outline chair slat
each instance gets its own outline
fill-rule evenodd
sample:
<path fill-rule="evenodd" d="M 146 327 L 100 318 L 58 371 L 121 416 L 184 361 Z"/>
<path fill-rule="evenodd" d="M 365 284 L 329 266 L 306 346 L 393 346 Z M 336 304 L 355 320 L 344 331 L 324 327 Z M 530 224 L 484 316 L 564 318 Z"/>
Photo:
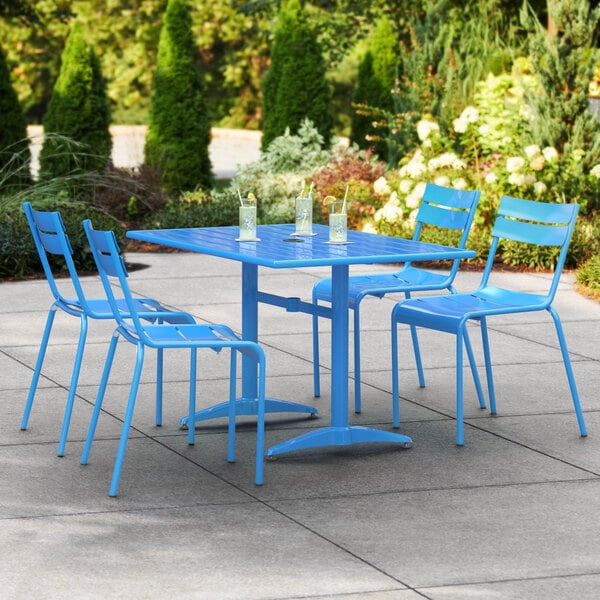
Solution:
<path fill-rule="evenodd" d="M 507 196 L 503 196 L 499 210 L 499 215 L 510 217 L 517 219 L 533 221 L 544 223 L 565 224 L 570 223 L 574 216 L 578 210 L 578 205 L 572 204 L 550 204 L 528 200 L 520 199 Z"/>
<path fill-rule="evenodd" d="M 469 217 L 469 211 L 455 210 L 427 203 L 423 203 L 420 208 L 418 217 L 420 221 L 427 224 L 450 229 L 458 230 L 462 230 L 465 226 Z"/>
<path fill-rule="evenodd" d="M 422 198 L 423 202 L 430 203 L 437 203 L 454 208 L 467 210 L 472 206 L 475 194 L 479 193 L 472 190 L 458 190 L 434 184 L 427 184 Z"/>
<path fill-rule="evenodd" d="M 559 246 L 563 244 L 569 231 L 569 227 L 562 225 L 558 226 L 512 220 L 499 216 L 496 220 L 491 235 L 501 238 L 514 241 L 538 245 Z"/>

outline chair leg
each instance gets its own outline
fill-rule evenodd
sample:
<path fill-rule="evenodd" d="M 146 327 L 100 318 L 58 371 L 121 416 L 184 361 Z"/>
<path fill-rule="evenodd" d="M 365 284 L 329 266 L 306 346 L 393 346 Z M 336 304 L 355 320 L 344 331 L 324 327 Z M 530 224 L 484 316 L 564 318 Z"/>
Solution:
<path fill-rule="evenodd" d="M 457 422 L 456 427 L 456 444 L 460 446 L 464 445 L 464 417 L 463 394 L 463 332 L 460 328 L 456 335 L 456 418 Z"/>
<path fill-rule="evenodd" d="M 80 463 L 84 465 L 88 463 L 89 456 L 98 420 L 100 414 L 108 380 L 110 373 L 119 337 L 115 332 L 112 337 L 110 342 L 104 367 L 99 386 L 94 408 L 89 426 L 87 435 Z"/>
<path fill-rule="evenodd" d="M 193 446 L 195 443 L 195 423 L 196 401 L 197 358 L 197 348 L 190 348 L 190 372 L 189 391 L 188 412 L 189 416 L 188 424 L 189 422 L 188 431 L 188 445 Z"/>
<path fill-rule="evenodd" d="M 231 347 L 230 362 L 230 380 L 228 418 L 228 456 L 227 460 L 231 463 L 235 462 L 235 446 L 236 424 L 236 404 L 237 390 L 236 386 L 237 380 L 237 350 Z"/>
<path fill-rule="evenodd" d="M 135 368 L 124 420 L 118 449 L 116 458 L 109 492 L 109 496 L 113 497 L 117 495 L 119 480 L 127 444 L 129 431 L 131 424 L 143 365 L 144 355 L 144 346 L 138 343 L 137 347 Z"/>
<path fill-rule="evenodd" d="M 320 386 L 319 343 L 318 315 L 314 314 L 312 315 L 313 341 L 313 392 L 315 397 L 320 397 Z M 313 296 L 313 303 L 315 306 L 318 302 Z"/>
<path fill-rule="evenodd" d="M 573 372 L 570 359 L 568 352 L 566 341 L 560 319 L 557 312 L 551 307 L 548 310 L 553 318 L 559 341 L 564 364 L 567 376 L 581 436 L 586 437 L 587 433 L 586 427 Z"/>
<path fill-rule="evenodd" d="M 354 309 L 354 330 L 353 334 L 354 344 L 354 380 L 355 402 L 355 413 L 360 414 L 362 409 L 361 396 L 361 368 L 360 345 L 360 312 L 359 308 L 360 304 L 360 299 L 357 298 Z"/>
<path fill-rule="evenodd" d="M 419 344 L 418 340 L 418 336 L 416 327 L 410 326 L 411 337 L 413 346 L 413 351 L 415 359 L 417 370 L 419 383 L 419 387 L 424 388 L 425 386 L 425 381 Z"/>
<path fill-rule="evenodd" d="M 422 363 L 418 338 L 417 330 L 415 326 L 410 326 L 411 337 L 412 341 L 413 348 L 413 352 L 417 369 L 419 383 L 419 387 L 424 388 L 426 384 L 425 383 L 424 373 Z M 410 299 L 412 294 L 408 291 L 404 293 L 406 299 Z"/>
<path fill-rule="evenodd" d="M 486 375 L 488 386 L 488 391 L 490 406 L 490 414 L 496 414 L 496 403 L 493 376 L 489 346 L 489 340 L 487 328 L 487 323 L 484 316 L 480 321 L 482 339 L 485 363 Z"/>
<path fill-rule="evenodd" d="M 393 309 L 392 313 L 391 324 L 391 355 L 392 387 L 392 401 L 393 423 L 393 428 L 399 428 L 400 424 L 399 405 L 399 394 L 398 371 L 398 360 L 397 337 L 398 339 L 397 326 Z"/>
<path fill-rule="evenodd" d="M 75 397 L 85 345 L 87 334 L 87 329 L 88 323 L 86 314 L 82 313 L 80 316 L 80 332 L 71 379 L 61 432 L 57 452 L 57 456 L 62 457 L 64 455 Z"/>
<path fill-rule="evenodd" d="M 163 349 L 159 348 L 157 351 L 157 366 L 156 370 L 157 374 L 156 395 L 155 418 L 155 422 L 156 426 L 162 426 L 163 414 L 162 406 L 163 390 Z"/>
<path fill-rule="evenodd" d="M 21 430 L 26 430 L 40 375 L 46 351 L 56 312 L 56 306 L 51 306 L 53 307 L 49 310 L 35 366 L 29 391 L 25 406 L 21 424 Z"/>
<path fill-rule="evenodd" d="M 263 485 L 264 453 L 265 403 L 266 371 L 264 355 L 262 355 L 262 358 L 259 362 L 259 392 L 258 403 L 257 426 L 256 457 L 255 485 Z"/>
<path fill-rule="evenodd" d="M 486 408 L 486 404 L 478 372 L 474 355 L 467 329 L 465 326 L 465 333 L 464 340 L 470 366 L 475 387 L 479 402 L 480 408 L 484 409 Z"/>

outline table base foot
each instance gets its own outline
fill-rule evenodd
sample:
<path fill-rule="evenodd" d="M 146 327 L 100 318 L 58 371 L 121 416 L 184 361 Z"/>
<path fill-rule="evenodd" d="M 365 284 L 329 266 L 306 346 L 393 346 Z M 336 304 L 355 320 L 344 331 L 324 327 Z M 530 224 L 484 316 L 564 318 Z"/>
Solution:
<path fill-rule="evenodd" d="M 272 398 L 265 398 L 265 413 L 283 413 L 292 412 L 309 413 L 310 417 L 315 415 L 319 412 L 315 407 L 293 402 Z M 194 416 L 194 422 L 218 418 L 228 417 L 229 411 L 229 402 L 223 402 L 210 407 L 196 412 Z M 251 398 L 241 398 L 236 400 L 236 416 L 255 416 L 258 412 L 258 403 L 257 399 Z M 187 426 L 189 422 L 189 416 L 181 418 L 179 422 L 180 426 Z"/>
<path fill-rule="evenodd" d="M 383 442 L 398 443 L 407 448 L 412 446 L 412 439 L 405 435 L 359 426 L 345 426 L 343 427 L 328 427 L 309 432 L 271 447 L 266 452 L 267 457 L 273 456 L 293 451 L 309 448 L 327 446 L 338 446 L 372 442 Z"/>

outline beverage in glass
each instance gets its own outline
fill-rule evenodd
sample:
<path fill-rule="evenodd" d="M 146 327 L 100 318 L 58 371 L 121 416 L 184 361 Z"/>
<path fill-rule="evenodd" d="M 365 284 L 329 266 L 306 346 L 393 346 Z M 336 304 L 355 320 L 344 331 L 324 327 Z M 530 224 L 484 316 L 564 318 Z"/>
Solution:
<path fill-rule="evenodd" d="M 345 243 L 347 240 L 347 205 L 345 201 L 336 201 L 329 204 L 329 241 L 333 243 Z"/>
<path fill-rule="evenodd" d="M 295 200 L 295 224 L 296 228 L 295 233 L 298 235 L 312 235 L 312 196 L 306 196 L 298 195 Z"/>
<path fill-rule="evenodd" d="M 241 198 L 241 204 L 239 208 L 239 240 L 256 240 L 256 226 L 257 222 L 256 211 L 256 199 L 253 197 Z"/>

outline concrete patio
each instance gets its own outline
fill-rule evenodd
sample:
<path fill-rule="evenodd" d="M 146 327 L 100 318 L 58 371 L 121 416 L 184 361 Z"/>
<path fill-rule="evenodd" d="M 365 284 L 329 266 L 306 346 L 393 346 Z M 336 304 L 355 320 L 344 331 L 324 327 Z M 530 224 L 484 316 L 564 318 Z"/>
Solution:
<path fill-rule="evenodd" d="M 238 428 L 237 463 L 227 464 L 225 422 L 219 420 L 199 428 L 196 447 L 189 447 L 177 420 L 186 412 L 187 362 L 185 354 L 173 352 L 167 356 L 164 427 L 154 426 L 154 363 L 149 352 L 117 498 L 107 495 L 133 364 L 133 348 L 121 344 L 88 466 L 80 466 L 79 460 L 112 325 L 92 322 L 65 457 L 57 458 L 56 449 L 78 333 L 78 321 L 59 312 L 27 432 L 19 425 L 50 298 L 45 280 L 0 283 L 0 400 L 4 408 L 0 417 L 0 520 L 2 597 L 9 599 L 119 598 L 152 599 L 174 598 L 260 600 L 322 598 L 380 600 L 551 599 L 596 599 L 600 585 L 600 455 L 599 418 L 600 305 L 573 291 L 573 276 L 566 274 L 555 305 L 562 317 L 589 431 L 588 438 L 580 438 L 550 317 L 544 314 L 522 315 L 490 321 L 499 415 L 479 409 L 470 387 L 466 392 L 466 446 L 455 447 L 453 337 L 428 331 L 421 335 L 428 387 L 419 390 L 407 330 L 400 334 L 407 348 L 400 375 L 402 432 L 412 437 L 415 445 L 407 451 L 385 444 L 297 452 L 265 463 L 265 486 L 253 485 L 254 426 L 250 417 Z M 131 273 L 132 289 L 193 313 L 200 320 L 226 322 L 240 330 L 240 265 L 229 261 L 187 253 L 129 254 L 128 261 L 146 266 Z M 312 397 L 310 317 L 266 306 L 260 312 L 260 340 L 267 352 L 267 394 L 318 406 L 320 417 L 269 415 L 267 429 L 267 446 L 329 421 L 328 339 L 323 335 L 323 396 Z M 351 422 L 391 430 L 389 316 L 394 298 L 366 301 L 363 310 L 363 414 L 350 414 Z M 312 286 L 328 269 L 260 270 L 261 289 L 309 299 Z M 208 352 L 200 354 L 199 405 L 211 405 L 227 395 L 227 357 Z M 502 273 L 499 277 L 527 291 L 544 286 L 547 275 Z M 459 272 L 457 287 L 464 291 L 475 287 L 480 273 Z M 100 295 L 98 279 L 85 278 L 91 292 Z"/>

